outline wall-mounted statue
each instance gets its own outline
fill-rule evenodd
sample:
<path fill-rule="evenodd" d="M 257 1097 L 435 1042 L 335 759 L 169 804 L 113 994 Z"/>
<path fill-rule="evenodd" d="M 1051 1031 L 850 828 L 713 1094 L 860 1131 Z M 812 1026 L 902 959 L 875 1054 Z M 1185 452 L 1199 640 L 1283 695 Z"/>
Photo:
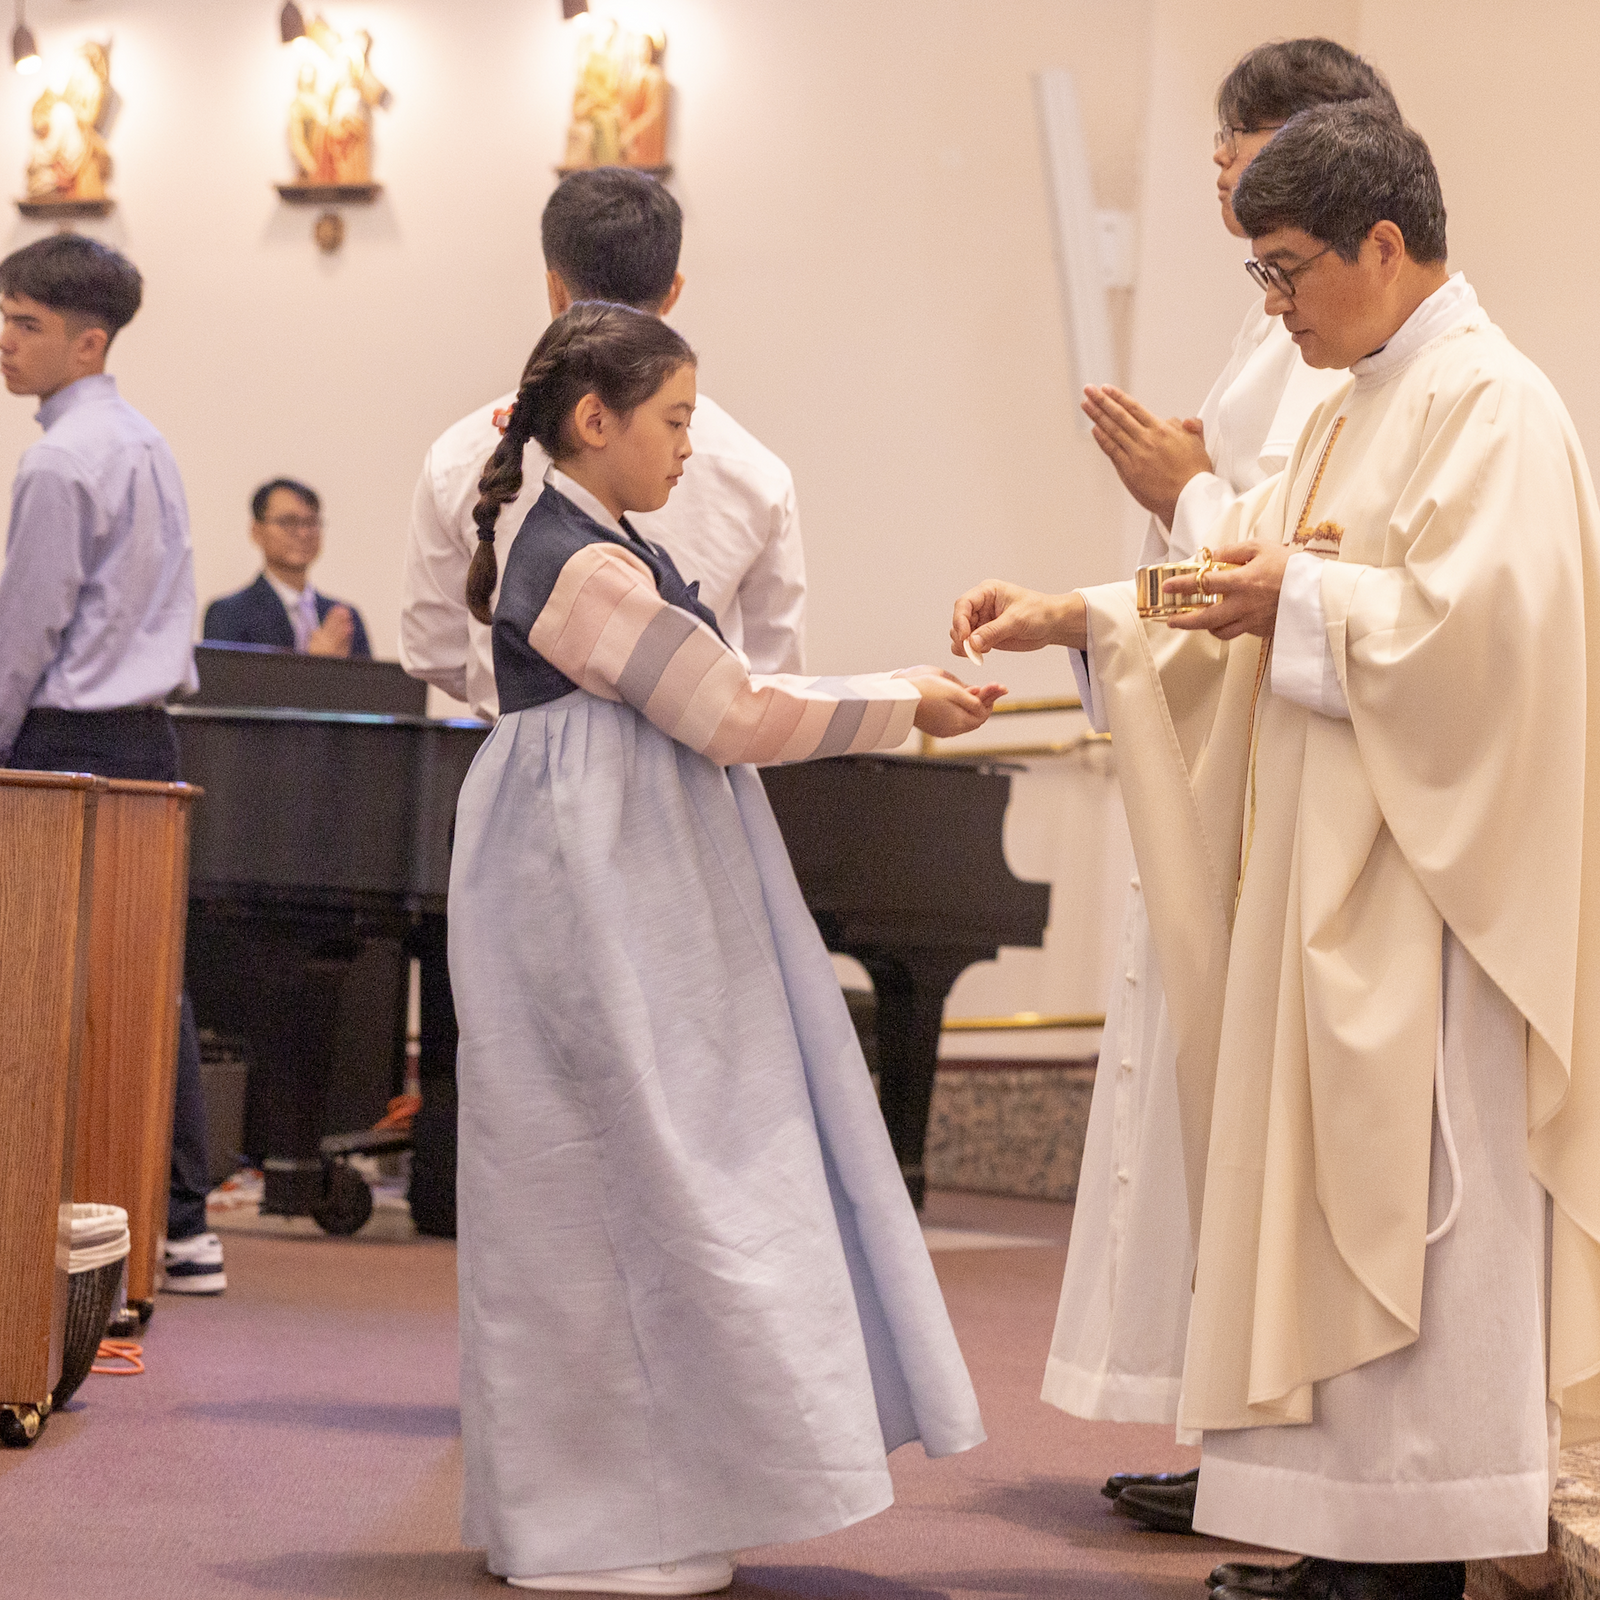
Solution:
<path fill-rule="evenodd" d="M 319 15 L 306 25 L 303 40 L 295 43 L 301 53 L 296 92 L 289 111 L 288 142 L 297 170 L 296 183 L 309 186 L 366 185 L 372 183 L 372 109 L 388 102 L 389 92 L 370 69 L 371 35 L 361 29 L 345 39 Z"/>
<path fill-rule="evenodd" d="M 63 89 L 45 88 L 32 107 L 32 137 L 27 172 L 27 201 L 42 205 L 70 202 L 104 202 L 112 163 L 105 136 L 114 98 L 110 80 L 108 43 L 85 42 L 74 53 L 70 71 Z"/>
<path fill-rule="evenodd" d="M 614 19 L 586 14 L 577 20 L 578 47 L 577 74 L 564 169 L 619 165 L 656 169 L 665 168 L 669 89 L 661 63 L 667 41 L 662 31 L 632 31 Z"/>

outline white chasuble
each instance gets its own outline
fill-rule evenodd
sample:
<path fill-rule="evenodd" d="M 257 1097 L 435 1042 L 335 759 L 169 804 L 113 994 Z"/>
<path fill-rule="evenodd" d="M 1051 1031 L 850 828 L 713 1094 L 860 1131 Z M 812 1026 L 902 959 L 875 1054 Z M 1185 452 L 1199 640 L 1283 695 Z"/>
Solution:
<path fill-rule="evenodd" d="M 1600 1436 L 1600 913 L 1600 763 L 1587 708 L 1600 702 L 1600 561 L 1595 497 L 1572 425 L 1548 381 L 1491 327 L 1457 278 L 1311 419 L 1284 475 L 1240 500 L 1213 538 L 1293 541 L 1324 556 L 1320 592 L 1325 640 L 1350 716 L 1323 715 L 1277 692 L 1256 638 L 1226 644 L 1139 621 L 1126 585 L 1087 591 L 1096 698 L 1111 728 L 1175 1038 L 1186 1175 L 1199 1232 L 1180 1425 L 1207 1433 L 1197 1526 L 1307 1553 L 1371 1560 L 1459 1559 L 1542 1548 L 1544 1423 L 1524 1378 L 1542 1365 L 1531 1197 L 1517 1161 L 1552 1194 L 1548 1389 L 1569 1444 Z M 1443 1023 L 1444 1100 L 1460 1127 L 1462 1203 L 1452 1232 L 1428 1247 L 1443 983 L 1483 1025 Z M 1513 1487 L 1514 1508 L 1465 1544 L 1472 1500 L 1495 1482 Z M 1373 1507 L 1414 1490 L 1413 1516 L 1384 1523 Z M 1429 1551 L 1418 1518 L 1448 1532 L 1448 1549 Z"/>
<path fill-rule="evenodd" d="M 1130 884 L 1118 961 L 1114 968 L 1061 1298 L 1042 1390 L 1044 1400 L 1079 1417 L 1168 1424 L 1176 1421 L 1194 1261 L 1179 1128 L 1174 1043 L 1138 876 Z M 1213 469 L 1190 480 L 1179 498 L 1170 532 L 1151 516 L 1141 561 L 1187 560 L 1209 539 L 1213 524 L 1241 494 L 1282 470 L 1312 409 L 1347 382 L 1346 374 L 1307 367 L 1281 322 L 1255 303 L 1244 319 L 1228 361 L 1199 412 Z"/>

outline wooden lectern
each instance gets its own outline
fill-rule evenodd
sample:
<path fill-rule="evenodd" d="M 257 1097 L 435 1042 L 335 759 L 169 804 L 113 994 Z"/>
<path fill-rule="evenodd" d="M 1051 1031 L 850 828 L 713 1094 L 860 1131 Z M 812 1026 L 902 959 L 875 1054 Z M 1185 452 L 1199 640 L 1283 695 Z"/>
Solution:
<path fill-rule="evenodd" d="M 85 775 L 0 771 L 0 1439 L 23 1444 L 36 1435 L 60 1372 L 70 1244 L 75 1102 L 87 981 L 97 798 L 105 782 Z"/>
<path fill-rule="evenodd" d="M 185 784 L 109 780 L 100 796 L 94 846 L 94 892 L 90 934 L 88 987 L 78 1097 L 74 1195 L 77 1200 L 121 1206 L 129 1217 L 128 1301 L 146 1313 L 154 1298 L 158 1248 L 166 1223 L 188 889 L 189 807 L 202 791 Z"/>

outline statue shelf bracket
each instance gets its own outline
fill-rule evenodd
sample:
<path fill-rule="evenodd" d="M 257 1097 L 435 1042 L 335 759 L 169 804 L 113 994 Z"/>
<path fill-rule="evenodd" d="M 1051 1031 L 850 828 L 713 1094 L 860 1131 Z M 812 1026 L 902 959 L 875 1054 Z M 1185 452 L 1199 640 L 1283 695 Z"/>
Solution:
<path fill-rule="evenodd" d="M 325 207 L 313 225 L 313 239 L 326 255 L 335 252 L 342 246 L 345 236 L 344 218 L 335 207 L 353 204 L 373 204 L 383 192 L 383 185 L 376 183 L 330 183 L 290 182 L 275 184 L 276 191 L 284 201 L 296 205 Z"/>
<path fill-rule="evenodd" d="M 14 202 L 21 215 L 31 220 L 58 221 L 64 225 L 73 219 L 84 218 L 101 218 L 109 215 L 114 209 L 115 201 L 108 197 L 96 198 L 19 198 Z"/>
<path fill-rule="evenodd" d="M 671 164 L 651 165 L 636 165 L 628 163 L 612 163 L 627 166 L 629 170 L 637 171 L 664 182 L 671 177 L 674 169 Z M 574 172 L 593 169 L 587 166 L 559 165 L 554 169 L 559 177 L 565 177 Z"/>

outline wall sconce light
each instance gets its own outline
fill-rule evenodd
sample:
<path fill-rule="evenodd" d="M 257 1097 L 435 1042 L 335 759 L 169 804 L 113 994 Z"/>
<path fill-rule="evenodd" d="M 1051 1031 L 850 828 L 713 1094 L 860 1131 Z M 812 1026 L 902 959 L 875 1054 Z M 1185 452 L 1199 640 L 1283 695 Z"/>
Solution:
<path fill-rule="evenodd" d="M 562 0 L 563 20 L 570 20 L 589 11 L 588 0 Z"/>
<path fill-rule="evenodd" d="M 302 14 L 295 0 L 286 0 L 280 15 L 280 27 L 281 41 L 286 44 L 306 36 L 306 30 Z"/>
<path fill-rule="evenodd" d="M 13 63 L 19 73 L 26 75 L 39 71 L 42 63 L 33 34 L 25 23 L 22 0 L 18 0 L 15 16 L 16 24 L 12 37 Z"/>

